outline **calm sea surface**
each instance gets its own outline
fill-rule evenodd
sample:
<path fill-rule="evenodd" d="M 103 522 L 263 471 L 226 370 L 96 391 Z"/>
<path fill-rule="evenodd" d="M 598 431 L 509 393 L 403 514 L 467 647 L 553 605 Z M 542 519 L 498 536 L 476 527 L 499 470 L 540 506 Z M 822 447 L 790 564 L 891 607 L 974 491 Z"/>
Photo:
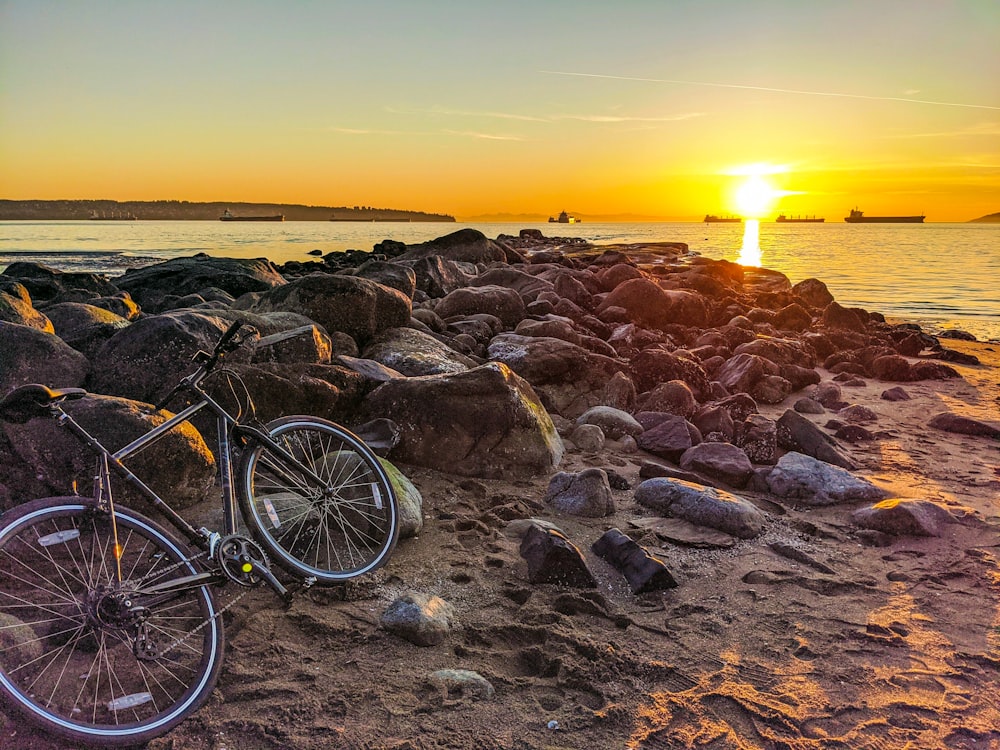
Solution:
<path fill-rule="evenodd" d="M 244 223 L 161 221 L 53 221 L 49 222 L 0 222 L 0 269 L 17 260 L 31 260 L 63 270 L 83 270 L 119 275 L 127 268 L 200 252 L 226 257 L 265 257 L 277 263 L 310 259 L 309 250 L 369 249 L 384 238 L 415 244 L 470 226 L 495 239 L 500 234 L 516 235 L 521 228 L 538 228 L 547 236 L 577 236 L 599 244 L 659 241 L 686 241 L 692 251 L 708 257 L 740 261 L 745 231 L 754 224 L 649 223 L 635 224 L 553 224 L 306 222 Z M 983 340 L 1000 341 L 1000 224 L 853 225 L 835 221 L 821 224 L 779 224 L 763 221 L 759 226 L 760 265 L 785 273 L 793 283 L 813 276 L 824 281 L 841 304 L 857 306 L 932 327 L 963 328 Z"/>

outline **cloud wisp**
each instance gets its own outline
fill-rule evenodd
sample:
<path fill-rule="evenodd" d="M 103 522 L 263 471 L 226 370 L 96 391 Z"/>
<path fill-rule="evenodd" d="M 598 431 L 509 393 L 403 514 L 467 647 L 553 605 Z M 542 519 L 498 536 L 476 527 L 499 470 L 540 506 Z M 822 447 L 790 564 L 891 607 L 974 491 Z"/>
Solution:
<path fill-rule="evenodd" d="M 952 107 L 995 110 L 1000 111 L 1000 106 L 939 101 L 904 97 L 879 96 L 837 92 L 827 92 L 725 83 L 654 78 L 562 71 L 542 70 L 541 73 L 553 75 L 628 81 L 671 84 L 733 89 L 800 95 L 896 102 Z"/>

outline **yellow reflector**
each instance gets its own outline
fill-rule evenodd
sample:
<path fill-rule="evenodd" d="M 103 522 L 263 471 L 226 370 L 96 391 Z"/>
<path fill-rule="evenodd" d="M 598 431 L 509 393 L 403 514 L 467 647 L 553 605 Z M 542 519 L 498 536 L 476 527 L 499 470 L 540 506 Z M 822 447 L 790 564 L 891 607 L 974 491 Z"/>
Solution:
<path fill-rule="evenodd" d="M 253 569 L 253 565 L 250 563 L 244 563 L 242 567 L 242 571 L 245 573 L 250 573 Z"/>
<path fill-rule="evenodd" d="M 115 544 L 115 553 L 116 559 L 121 559 L 123 552 L 123 548 L 121 544 Z"/>

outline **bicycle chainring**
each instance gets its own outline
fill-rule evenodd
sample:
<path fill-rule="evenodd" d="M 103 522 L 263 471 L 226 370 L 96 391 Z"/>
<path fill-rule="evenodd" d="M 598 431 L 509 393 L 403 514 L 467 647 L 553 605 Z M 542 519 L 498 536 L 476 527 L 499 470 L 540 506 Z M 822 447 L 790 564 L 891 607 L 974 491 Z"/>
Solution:
<path fill-rule="evenodd" d="M 226 577 L 238 585 L 247 587 L 257 585 L 262 579 L 260 571 L 269 571 L 269 564 L 263 549 L 256 542 L 242 535 L 230 535 L 221 539 L 216 548 L 216 555 L 217 561 Z"/>

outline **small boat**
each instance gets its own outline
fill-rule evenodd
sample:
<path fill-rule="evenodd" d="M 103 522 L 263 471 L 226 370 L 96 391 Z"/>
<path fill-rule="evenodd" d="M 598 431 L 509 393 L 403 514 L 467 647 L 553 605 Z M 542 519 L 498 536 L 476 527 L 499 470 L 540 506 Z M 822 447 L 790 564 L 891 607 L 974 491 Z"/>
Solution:
<path fill-rule="evenodd" d="M 738 223 L 742 222 L 742 217 L 724 216 L 720 216 L 707 214 L 704 219 L 704 223 Z"/>
<path fill-rule="evenodd" d="M 790 217 L 782 214 L 777 217 L 775 221 L 781 223 L 820 223 L 825 222 L 825 218 L 821 217 L 798 217 L 800 216 Z"/>
<path fill-rule="evenodd" d="M 850 215 L 843 220 L 848 223 L 924 223 L 925 215 L 913 216 L 864 216 L 863 212 L 856 208 L 850 211 Z"/>
<path fill-rule="evenodd" d="M 236 216 L 226 209 L 223 214 L 219 217 L 221 221 L 284 221 L 285 217 L 281 214 L 265 216 Z"/>
<path fill-rule="evenodd" d="M 580 223 L 580 220 L 574 217 L 569 215 L 566 211 L 562 211 L 557 218 L 549 217 L 548 222 L 551 223 L 560 223 L 567 224 Z"/>

